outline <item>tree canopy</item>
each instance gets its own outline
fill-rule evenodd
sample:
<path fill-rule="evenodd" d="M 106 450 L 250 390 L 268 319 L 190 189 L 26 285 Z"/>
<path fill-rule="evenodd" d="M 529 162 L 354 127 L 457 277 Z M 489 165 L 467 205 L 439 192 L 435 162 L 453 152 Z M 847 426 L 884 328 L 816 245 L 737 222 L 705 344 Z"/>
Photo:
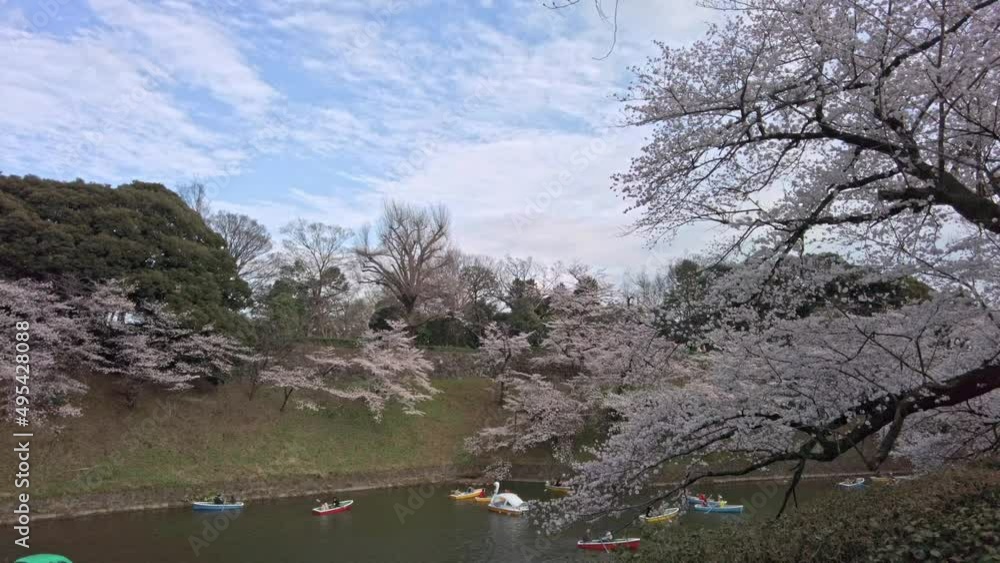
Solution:
<path fill-rule="evenodd" d="M 69 279 L 90 283 L 119 279 L 133 287 L 131 297 L 137 301 L 164 302 L 194 326 L 213 324 L 221 329 L 233 330 L 243 325 L 237 311 L 248 304 L 249 288 L 238 276 L 234 259 L 227 253 L 224 240 L 207 226 L 202 217 L 188 207 L 177 194 L 159 184 L 134 182 L 116 188 L 82 181 L 63 182 L 30 176 L 0 176 L 0 275 L 9 279 L 27 278 L 66 284 Z"/>
<path fill-rule="evenodd" d="M 720 225 L 720 240 L 708 263 L 731 265 L 706 283 L 697 269 L 685 268 L 676 305 L 679 311 L 707 312 L 681 335 L 699 346 L 673 346 L 655 334 L 649 310 L 619 311 L 614 297 L 586 305 L 591 293 L 562 295 L 551 328 L 551 354 L 572 368 L 563 382 L 530 373 L 516 379 L 509 408 L 520 414 L 521 432 L 508 425 L 487 429 L 470 444 L 475 448 L 556 445 L 586 422 L 581 413 L 615 412 L 599 443 L 573 464 L 575 494 L 554 503 L 548 523 L 555 527 L 617 511 L 635 513 L 705 478 L 748 474 L 771 466 L 792 471 L 786 503 L 808 464 L 829 462 L 855 450 L 873 471 L 896 455 L 926 469 L 1000 451 L 1000 269 L 1000 174 L 997 81 L 1000 76 L 1000 4 L 994 1 L 884 2 L 877 0 L 721 0 L 711 3 L 723 16 L 701 39 L 681 48 L 661 44 L 624 98 L 628 122 L 647 131 L 647 144 L 613 183 L 636 215 L 637 228 L 662 241 L 688 226 Z M 687 475 L 677 486 L 658 486 L 658 474 L 671 465 L 686 467 Z M 843 252 L 851 263 L 808 255 L 831 250 Z"/>

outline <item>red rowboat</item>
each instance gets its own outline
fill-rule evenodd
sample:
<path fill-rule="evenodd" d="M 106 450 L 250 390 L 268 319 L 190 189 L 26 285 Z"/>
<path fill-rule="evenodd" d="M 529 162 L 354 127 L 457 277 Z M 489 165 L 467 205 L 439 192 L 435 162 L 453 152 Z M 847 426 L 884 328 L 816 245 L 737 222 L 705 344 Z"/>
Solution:
<path fill-rule="evenodd" d="M 354 501 L 352 500 L 348 500 L 339 502 L 339 506 L 330 505 L 322 506 L 312 509 L 313 516 L 324 516 L 347 511 L 351 509 Z"/>
<path fill-rule="evenodd" d="M 605 540 L 578 541 L 577 546 L 581 549 L 599 551 L 613 551 L 619 549 L 626 549 L 634 551 L 638 549 L 640 544 L 640 538 L 624 538 L 604 541 Z"/>

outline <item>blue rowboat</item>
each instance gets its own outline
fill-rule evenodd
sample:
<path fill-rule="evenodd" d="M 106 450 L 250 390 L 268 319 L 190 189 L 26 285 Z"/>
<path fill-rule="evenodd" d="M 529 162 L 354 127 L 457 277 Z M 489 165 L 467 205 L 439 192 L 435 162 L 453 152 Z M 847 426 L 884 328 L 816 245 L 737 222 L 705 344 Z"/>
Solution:
<path fill-rule="evenodd" d="M 192 505 L 193 509 L 197 511 L 213 511 L 236 510 L 242 509 L 244 506 L 244 502 L 218 504 L 211 502 L 193 502 Z"/>
<path fill-rule="evenodd" d="M 837 483 L 838 486 L 844 488 L 858 488 L 864 486 L 866 481 L 864 477 L 855 479 L 851 480 L 848 480 Z"/>
<path fill-rule="evenodd" d="M 698 497 L 687 495 L 687 501 L 688 505 L 693 506 L 702 506 L 706 505 Z M 719 501 L 713 500 L 707 500 L 707 506 L 720 506 Z"/>
<path fill-rule="evenodd" d="M 714 505 L 711 504 L 706 506 L 700 504 L 691 506 L 692 511 L 707 513 L 742 513 L 743 509 L 743 505 L 731 505 L 727 504 L 721 505 L 717 503 Z"/>

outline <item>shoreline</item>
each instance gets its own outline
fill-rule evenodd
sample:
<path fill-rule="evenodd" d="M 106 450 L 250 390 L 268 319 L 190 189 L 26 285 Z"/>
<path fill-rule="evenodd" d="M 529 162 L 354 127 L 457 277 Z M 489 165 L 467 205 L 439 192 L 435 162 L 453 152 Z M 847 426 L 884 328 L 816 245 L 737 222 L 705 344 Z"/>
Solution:
<path fill-rule="evenodd" d="M 468 467 L 446 466 L 431 467 L 403 470 L 387 470 L 374 475 L 344 475 L 321 478 L 305 477 L 236 488 L 246 492 L 235 495 L 243 501 L 266 501 L 320 495 L 335 492 L 347 492 L 401 488 L 428 484 L 438 486 L 447 483 L 476 482 L 475 471 Z M 194 486 L 180 488 L 164 488 L 78 495 L 65 495 L 34 500 L 32 521 L 69 519 L 129 512 L 163 510 L 190 507 L 190 491 Z M 559 470 L 554 466 L 515 466 L 518 470 L 513 471 L 510 481 L 541 483 L 546 480 L 543 476 Z M 705 478 L 704 483 L 720 484 L 787 481 L 788 476 L 769 475 L 714 478 Z M 802 480 L 821 480 L 874 475 L 869 471 L 843 471 L 803 474 Z M 203 490 L 232 489 L 232 485 L 219 485 L 198 487 Z M 676 486 L 680 481 L 663 481 L 656 486 Z M 9 525 L 13 520 L 6 517 L 0 518 L 0 524 Z"/>

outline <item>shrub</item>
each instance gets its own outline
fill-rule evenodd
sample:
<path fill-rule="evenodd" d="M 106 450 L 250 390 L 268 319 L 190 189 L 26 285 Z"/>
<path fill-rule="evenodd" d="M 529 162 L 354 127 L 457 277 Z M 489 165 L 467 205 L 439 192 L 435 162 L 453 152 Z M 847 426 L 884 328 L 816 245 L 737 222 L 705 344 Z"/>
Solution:
<path fill-rule="evenodd" d="M 798 510 L 791 510 L 779 519 L 729 525 L 716 529 L 667 528 L 643 543 L 643 550 L 627 558 L 634 561 L 697 561 L 791 563 L 868 561 L 873 562 L 945 561 L 962 562 L 1000 561 L 1000 472 L 986 465 L 948 470 L 891 486 L 876 486 L 857 494 L 832 494 Z"/>

